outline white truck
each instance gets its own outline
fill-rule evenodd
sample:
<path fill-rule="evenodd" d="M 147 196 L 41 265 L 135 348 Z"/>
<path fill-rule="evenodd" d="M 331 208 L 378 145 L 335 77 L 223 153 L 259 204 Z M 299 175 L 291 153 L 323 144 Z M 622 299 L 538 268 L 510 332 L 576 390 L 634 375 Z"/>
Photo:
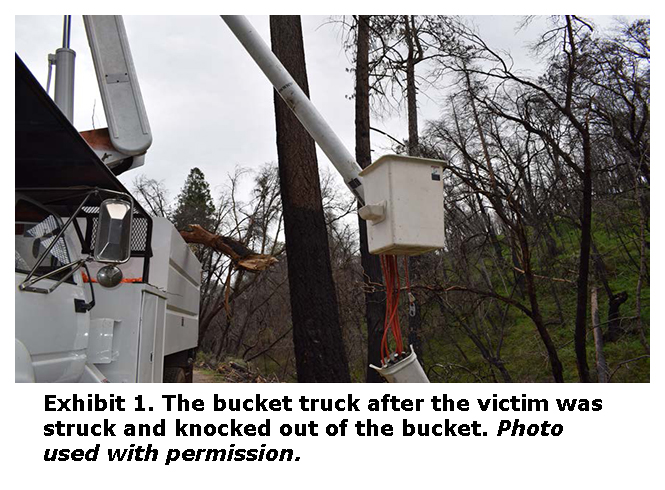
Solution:
<path fill-rule="evenodd" d="M 74 51 L 69 48 L 70 17 L 65 16 L 63 46 L 48 58 L 56 67 L 55 104 L 16 56 L 16 381 L 191 381 L 193 351 L 197 344 L 200 265 L 180 236 L 166 220 L 151 218 L 133 199 L 114 175 L 141 165 L 152 138 L 121 16 L 83 16 L 109 129 L 78 133 L 72 125 Z M 376 254 L 417 255 L 444 247 L 442 161 L 386 154 L 363 171 L 318 111 L 245 17 L 225 15 L 221 17 L 333 164 L 361 205 L 359 216 L 368 221 L 369 251 Z M 381 367 L 372 366 L 389 382 L 429 382 L 412 349 L 409 355 L 404 349 L 384 357 Z"/>
<path fill-rule="evenodd" d="M 69 24 L 66 16 L 63 47 L 52 58 L 56 64 L 56 103 L 50 97 L 16 55 L 15 246 L 15 376 L 16 382 L 191 382 L 198 337 L 199 292 L 201 265 L 169 220 L 149 216 L 114 175 L 141 164 L 151 138 L 121 19 L 115 16 L 85 18 L 101 89 L 110 129 L 82 135 L 72 126 L 74 53 L 69 47 Z M 118 41 L 123 50 L 99 50 Z"/>

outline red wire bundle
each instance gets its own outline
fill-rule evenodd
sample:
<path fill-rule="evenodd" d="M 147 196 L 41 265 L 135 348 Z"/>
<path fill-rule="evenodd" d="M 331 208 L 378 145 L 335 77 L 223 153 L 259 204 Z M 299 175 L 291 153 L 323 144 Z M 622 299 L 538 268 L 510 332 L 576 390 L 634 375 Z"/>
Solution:
<path fill-rule="evenodd" d="M 381 344 L 381 359 L 386 364 L 390 357 L 390 351 L 388 339 L 388 331 L 391 330 L 396 345 L 395 352 L 400 356 L 404 351 L 399 321 L 398 308 L 401 285 L 397 262 L 397 257 L 393 255 L 381 255 L 381 264 L 386 290 L 386 312 L 384 326 L 384 332 Z M 407 271 L 407 285 L 410 286 L 408 278 L 408 268 Z"/>

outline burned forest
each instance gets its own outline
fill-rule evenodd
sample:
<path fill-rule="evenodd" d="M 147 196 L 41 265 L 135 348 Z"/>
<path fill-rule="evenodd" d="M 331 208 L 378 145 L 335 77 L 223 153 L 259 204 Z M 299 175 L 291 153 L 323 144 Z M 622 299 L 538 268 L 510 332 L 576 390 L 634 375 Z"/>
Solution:
<path fill-rule="evenodd" d="M 347 64 L 346 72 L 355 118 L 349 120 L 355 160 L 365 175 L 382 154 L 440 161 L 436 179 L 442 183 L 445 246 L 419 255 L 390 257 L 369 253 L 368 230 L 375 223 L 359 216 L 362 204 L 322 162 L 313 140 L 274 91 L 275 140 L 261 143 L 274 146 L 274 162 L 240 162 L 223 182 L 209 182 L 202 166 L 192 161 L 186 181 L 177 190 L 145 175 L 133 178 L 133 195 L 151 215 L 169 218 L 202 265 L 197 369 L 208 380 L 238 382 L 383 382 L 369 364 L 380 365 L 385 350 L 413 349 L 429 382 L 648 382 L 650 378 L 650 20 L 616 20 L 602 28 L 591 18 L 569 15 L 542 18 L 510 17 L 516 31 L 529 32 L 529 42 L 517 57 L 467 17 L 386 15 L 332 17 L 319 28 L 330 29 Z M 270 20 L 271 48 L 307 95 L 316 100 L 326 96 L 313 80 L 308 44 L 298 16 L 273 16 Z M 382 123 L 388 119 L 400 122 L 389 127 Z"/>

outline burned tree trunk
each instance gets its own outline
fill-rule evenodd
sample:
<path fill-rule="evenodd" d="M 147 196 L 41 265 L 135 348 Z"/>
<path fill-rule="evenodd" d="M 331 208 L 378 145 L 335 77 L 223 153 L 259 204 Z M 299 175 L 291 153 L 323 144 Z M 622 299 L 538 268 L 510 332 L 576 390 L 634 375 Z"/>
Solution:
<path fill-rule="evenodd" d="M 380 261 L 379 257 L 368 253 L 367 222 L 358 216 L 360 243 L 361 262 L 366 290 L 365 295 L 365 315 L 367 326 L 367 364 L 381 365 L 380 347 L 382 338 L 385 318 L 385 293 L 376 290 L 376 285 L 381 285 L 383 281 Z M 359 16 L 357 22 L 356 79 L 355 106 L 356 160 L 363 169 L 371 163 L 370 126 L 369 77 L 369 54 L 370 16 Z M 382 382 L 381 376 L 373 369 L 367 369 L 366 383 Z"/>
<path fill-rule="evenodd" d="M 317 161 L 314 141 L 276 92 L 274 98 L 276 121 L 280 185 L 283 208 L 289 282 L 297 376 L 299 382 L 349 382 L 350 378 L 340 324 L 336 292 L 333 281 L 327 234 L 323 211 Z M 305 93 L 309 96 L 300 16 L 270 16 L 272 49 Z"/>
<path fill-rule="evenodd" d="M 415 74 L 415 66 L 422 60 L 423 54 L 417 39 L 418 34 L 415 29 L 413 16 L 404 16 L 404 22 L 407 46 L 406 75 L 406 87 L 408 130 L 408 155 L 413 156 L 420 156 L 420 149 L 418 128 L 417 99 L 417 88 Z M 408 323 L 409 327 L 408 340 L 415 352 L 421 365 L 424 365 L 422 347 L 422 325 L 421 306 L 415 295 L 409 293 L 409 316 Z M 421 258 L 416 256 L 408 257 L 408 265 L 410 273 L 414 282 L 420 280 L 421 270 Z"/>
<path fill-rule="evenodd" d="M 627 301 L 628 297 L 627 292 L 623 291 L 609 297 L 608 306 L 608 329 L 604 341 L 611 342 L 618 340 L 622 333 L 621 326 L 621 320 L 620 309 L 621 305 Z"/>
<path fill-rule="evenodd" d="M 598 306 L 598 298 L 597 289 L 594 287 L 591 292 L 591 308 L 593 332 L 594 341 L 596 356 L 596 365 L 599 383 L 605 383 L 609 382 L 609 372 L 606 360 L 604 354 L 603 336 L 600 326 L 600 318 Z"/>

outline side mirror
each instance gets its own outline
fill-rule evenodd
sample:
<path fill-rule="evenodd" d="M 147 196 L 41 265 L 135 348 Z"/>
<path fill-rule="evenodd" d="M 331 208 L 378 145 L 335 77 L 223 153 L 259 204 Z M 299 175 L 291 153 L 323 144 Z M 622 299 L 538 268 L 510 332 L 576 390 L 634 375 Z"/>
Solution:
<path fill-rule="evenodd" d="M 99 213 L 94 254 L 94 260 L 98 262 L 116 264 L 127 262 L 129 260 L 131 251 L 130 246 L 131 228 L 133 212 L 133 208 L 132 203 L 121 199 L 107 199 L 101 203 Z"/>

